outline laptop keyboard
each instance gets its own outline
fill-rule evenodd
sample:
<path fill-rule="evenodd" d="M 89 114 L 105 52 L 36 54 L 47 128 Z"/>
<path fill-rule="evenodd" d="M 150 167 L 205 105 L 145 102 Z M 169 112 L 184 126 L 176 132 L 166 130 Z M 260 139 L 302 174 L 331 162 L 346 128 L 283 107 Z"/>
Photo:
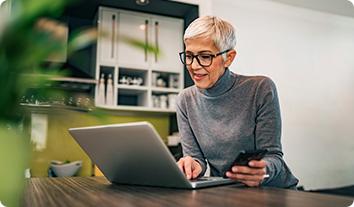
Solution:
<path fill-rule="evenodd" d="M 207 181 L 211 181 L 220 180 L 220 177 L 202 177 L 198 178 L 190 181 L 193 182 L 198 182 Z"/>

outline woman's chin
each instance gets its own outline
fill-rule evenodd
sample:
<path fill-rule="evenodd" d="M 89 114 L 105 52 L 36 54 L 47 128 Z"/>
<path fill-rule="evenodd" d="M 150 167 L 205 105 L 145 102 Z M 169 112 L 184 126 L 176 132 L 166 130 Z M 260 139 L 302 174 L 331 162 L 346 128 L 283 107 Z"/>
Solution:
<path fill-rule="evenodd" d="M 207 89 L 211 87 L 209 85 L 204 83 L 200 83 L 195 81 L 196 82 L 194 82 L 196 87 L 200 89 Z"/>

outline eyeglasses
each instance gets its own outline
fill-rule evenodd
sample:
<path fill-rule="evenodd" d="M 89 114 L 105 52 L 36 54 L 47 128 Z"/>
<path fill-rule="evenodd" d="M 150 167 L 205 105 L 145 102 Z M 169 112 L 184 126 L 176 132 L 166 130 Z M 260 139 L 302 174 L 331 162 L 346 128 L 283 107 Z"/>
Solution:
<path fill-rule="evenodd" d="M 181 52 L 179 53 L 180 59 L 183 64 L 188 66 L 192 64 L 195 57 L 197 60 L 197 61 L 201 66 L 206 67 L 210 66 L 212 64 L 213 58 L 214 58 L 225 53 L 226 53 L 232 49 L 228 49 L 228 50 L 223 51 L 216 54 L 199 54 L 195 55 L 191 53 L 187 52 Z"/>

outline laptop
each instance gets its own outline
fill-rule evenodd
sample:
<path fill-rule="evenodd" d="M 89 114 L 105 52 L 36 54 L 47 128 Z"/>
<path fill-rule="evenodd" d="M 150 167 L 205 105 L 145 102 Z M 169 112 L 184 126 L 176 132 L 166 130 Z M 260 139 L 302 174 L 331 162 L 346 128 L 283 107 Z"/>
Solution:
<path fill-rule="evenodd" d="M 178 167 L 175 160 L 162 140 L 159 135 L 151 124 L 147 122 L 135 122 L 131 123 L 106 125 L 78 128 L 70 128 L 69 132 L 97 166 L 111 183 L 150 186 L 178 188 L 191 189 L 220 185 L 236 183 L 233 180 L 221 177 L 204 177 L 194 180 L 188 180 Z"/>

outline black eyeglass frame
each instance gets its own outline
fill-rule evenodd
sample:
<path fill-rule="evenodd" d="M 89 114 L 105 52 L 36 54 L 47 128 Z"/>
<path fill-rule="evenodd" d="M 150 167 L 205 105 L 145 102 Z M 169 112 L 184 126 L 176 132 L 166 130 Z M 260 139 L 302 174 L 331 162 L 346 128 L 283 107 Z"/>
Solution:
<path fill-rule="evenodd" d="M 200 59 L 199 61 L 199 56 L 202 55 L 207 55 L 205 54 L 196 54 L 198 55 L 191 54 L 192 58 L 192 60 L 190 64 L 186 64 L 186 62 L 183 57 L 184 56 L 182 55 L 187 53 L 184 51 L 179 53 L 180 59 L 182 63 L 183 64 L 187 66 L 192 65 L 195 57 L 197 61 L 200 66 L 207 67 L 211 65 L 212 65 L 213 61 L 213 59 L 220 55 L 221 55 L 230 51 L 232 49 L 228 49 L 226 50 L 225 50 L 216 54 L 207 54 L 211 56 L 210 64 L 208 65 L 201 64 Z"/>

